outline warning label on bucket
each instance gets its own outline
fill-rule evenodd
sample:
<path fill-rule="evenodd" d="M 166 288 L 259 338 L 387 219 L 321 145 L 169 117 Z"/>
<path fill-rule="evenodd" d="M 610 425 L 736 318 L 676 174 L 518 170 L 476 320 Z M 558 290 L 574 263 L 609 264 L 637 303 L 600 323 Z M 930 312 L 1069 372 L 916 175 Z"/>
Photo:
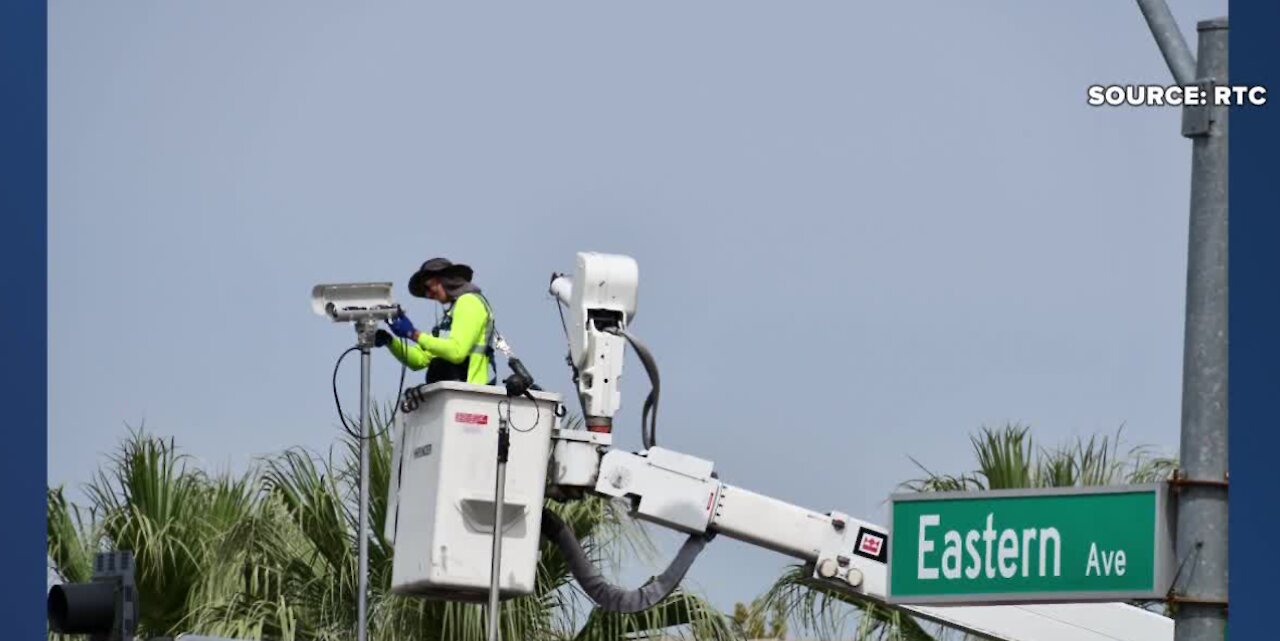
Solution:
<path fill-rule="evenodd" d="M 459 423 L 475 425 L 487 425 L 489 417 L 485 414 L 459 412 L 455 414 L 455 421 Z"/>

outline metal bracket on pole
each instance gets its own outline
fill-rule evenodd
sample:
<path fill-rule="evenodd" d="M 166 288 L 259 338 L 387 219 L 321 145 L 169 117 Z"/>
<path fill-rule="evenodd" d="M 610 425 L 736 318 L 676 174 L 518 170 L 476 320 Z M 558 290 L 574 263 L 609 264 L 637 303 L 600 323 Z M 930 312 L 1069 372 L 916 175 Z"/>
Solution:
<path fill-rule="evenodd" d="M 375 337 L 378 324 L 376 320 L 366 318 L 358 320 L 354 323 L 357 336 L 357 345 L 361 350 L 366 351 L 371 350 L 375 344 Z"/>
<path fill-rule="evenodd" d="M 1171 594 L 1165 601 L 1172 605 L 1193 605 L 1211 607 L 1220 607 L 1227 611 L 1230 603 L 1226 600 L 1197 599 L 1180 596 L 1176 594 Z"/>
<path fill-rule="evenodd" d="M 1187 564 L 1188 559 L 1184 557 L 1179 564 L 1178 570 L 1164 600 L 1165 603 L 1175 607 L 1181 605 L 1211 607 L 1221 607 L 1225 616 L 1230 602 L 1226 599 L 1199 598 L 1188 596 L 1185 591 L 1179 591 L 1180 584 L 1179 579 Z M 1203 545 L 1196 545 L 1197 554 Z"/>
<path fill-rule="evenodd" d="M 1222 480 L 1212 479 L 1194 479 L 1188 478 L 1186 474 L 1180 470 L 1174 472 L 1173 477 L 1167 482 L 1175 492 L 1180 490 L 1182 487 L 1197 486 L 1222 488 L 1220 489 L 1227 490 L 1229 486 L 1229 475 Z"/>
<path fill-rule="evenodd" d="M 1211 101 L 1203 104 L 1184 106 L 1182 114 L 1182 121 L 1181 132 L 1184 137 L 1191 138 L 1204 137 L 1210 134 L 1213 123 L 1213 111 Z M 1195 83 L 1206 97 L 1211 97 L 1217 84 L 1214 78 L 1200 80 Z"/>

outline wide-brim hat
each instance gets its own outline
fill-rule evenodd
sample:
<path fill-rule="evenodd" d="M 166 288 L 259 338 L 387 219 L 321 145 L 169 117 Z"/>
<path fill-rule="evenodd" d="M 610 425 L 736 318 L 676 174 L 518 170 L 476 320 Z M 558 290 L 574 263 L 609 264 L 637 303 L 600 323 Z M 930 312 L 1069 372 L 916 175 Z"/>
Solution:
<path fill-rule="evenodd" d="M 473 269 L 466 265 L 453 263 L 445 258 L 432 258 L 424 263 L 410 278 L 408 288 L 411 295 L 422 298 L 426 298 L 426 283 L 429 278 L 436 277 L 448 277 L 453 276 L 460 277 L 469 282 L 473 279 Z"/>

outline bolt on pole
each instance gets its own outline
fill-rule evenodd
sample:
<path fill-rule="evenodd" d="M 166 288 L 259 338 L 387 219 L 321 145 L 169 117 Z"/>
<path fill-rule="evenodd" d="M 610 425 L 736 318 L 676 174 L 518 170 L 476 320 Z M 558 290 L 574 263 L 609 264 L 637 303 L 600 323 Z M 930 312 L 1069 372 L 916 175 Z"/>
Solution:
<path fill-rule="evenodd" d="M 1192 140 L 1192 175 L 1184 349 L 1180 467 L 1176 544 L 1177 557 L 1183 568 L 1175 585 L 1175 641 L 1221 641 L 1225 637 L 1228 588 L 1228 453 L 1228 107 L 1209 104 L 1184 110 L 1183 134 Z M 1228 21 L 1226 17 L 1199 22 L 1197 81 L 1208 89 L 1228 84 Z"/>

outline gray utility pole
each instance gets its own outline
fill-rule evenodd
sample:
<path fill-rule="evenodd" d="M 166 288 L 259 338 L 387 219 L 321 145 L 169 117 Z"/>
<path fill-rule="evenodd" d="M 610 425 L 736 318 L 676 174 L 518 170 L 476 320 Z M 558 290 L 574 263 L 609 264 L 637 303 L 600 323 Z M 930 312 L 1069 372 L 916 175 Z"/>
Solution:
<path fill-rule="evenodd" d="M 1225 638 L 1228 585 L 1228 454 L 1228 107 L 1209 105 L 1184 111 L 1183 134 L 1192 139 L 1193 149 L 1183 385 L 1183 398 L 1176 550 L 1183 569 L 1173 596 L 1177 605 L 1175 641 L 1220 641 Z M 1225 17 L 1199 23 L 1197 82 L 1208 86 L 1228 84 L 1228 22 Z"/>
<path fill-rule="evenodd" d="M 1228 589 L 1228 465 L 1227 454 L 1228 424 L 1228 107 L 1208 105 L 1184 107 L 1181 133 L 1192 140 L 1193 148 L 1183 375 L 1180 468 L 1174 482 L 1177 492 L 1176 553 L 1180 567 L 1168 601 L 1175 606 L 1175 641 L 1222 641 L 1226 636 Z M 1139 5 L 1176 80 L 1181 84 L 1198 84 L 1208 91 L 1228 84 L 1228 19 L 1218 18 L 1198 23 L 1198 60 L 1193 60 L 1163 0 L 1139 0 Z M 1194 67 L 1195 79 L 1185 78 L 1188 69 Z"/>

